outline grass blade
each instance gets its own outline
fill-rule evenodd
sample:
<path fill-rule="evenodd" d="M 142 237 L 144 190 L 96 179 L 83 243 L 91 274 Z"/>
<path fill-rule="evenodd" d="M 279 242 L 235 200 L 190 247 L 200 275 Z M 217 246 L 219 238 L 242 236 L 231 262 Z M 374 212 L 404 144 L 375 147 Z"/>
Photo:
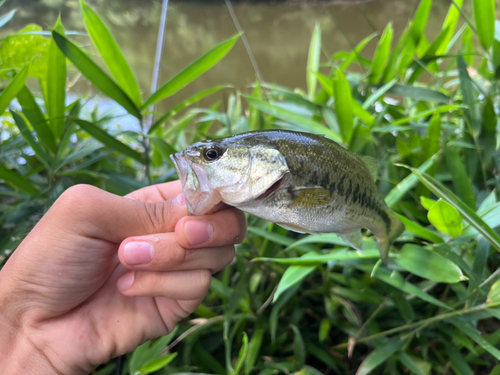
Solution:
<path fill-rule="evenodd" d="M 301 128 L 306 131 L 322 134 L 338 142 L 342 142 L 342 139 L 335 133 L 327 127 L 311 119 L 288 110 L 259 99 L 253 98 L 248 96 L 244 96 L 250 105 L 267 114 L 288 122 Z"/>
<path fill-rule="evenodd" d="M 376 349 L 365 358 L 357 370 L 356 375 L 366 375 L 371 374 L 374 369 L 383 363 L 387 360 L 399 350 L 403 347 L 405 341 L 398 338 L 393 338 L 386 341 L 385 343 L 377 345 Z"/>
<path fill-rule="evenodd" d="M 475 91 L 463 57 L 459 56 L 457 59 L 461 91 L 462 91 L 463 101 L 466 106 L 468 106 L 468 110 L 466 110 L 466 114 L 470 118 L 470 122 L 472 127 L 473 134 L 478 135 L 481 131 L 481 112 L 480 105 L 478 101 L 478 96 Z"/>
<path fill-rule="evenodd" d="M 492 345 L 481 335 L 479 331 L 472 327 L 470 323 L 466 323 L 459 318 L 454 317 L 446 320 L 449 322 L 465 334 L 498 360 L 500 360 L 500 350 L 496 348 Z"/>
<path fill-rule="evenodd" d="M 315 97 L 317 81 L 316 73 L 318 72 L 320 62 L 321 50 L 321 29 L 319 23 L 316 23 L 311 39 L 309 49 L 308 59 L 307 66 L 307 86 L 310 100 L 313 100 Z"/>
<path fill-rule="evenodd" d="M 354 124 L 353 113 L 353 107 L 352 102 L 353 100 L 350 85 L 342 71 L 338 69 L 333 78 L 333 85 L 335 101 L 335 108 L 344 144 L 348 145 L 350 142 L 352 137 Z"/>
<path fill-rule="evenodd" d="M 61 51 L 55 41 L 54 36 L 52 36 L 49 48 L 47 76 L 46 77 L 46 103 L 48 116 L 52 131 L 57 140 L 63 136 L 65 119 L 64 118 L 65 113 L 66 85 L 66 57 Z M 64 29 L 59 15 L 53 30 L 59 34 L 64 36 Z"/>
<path fill-rule="evenodd" d="M 409 85 L 395 84 L 386 92 L 393 95 L 410 98 L 422 101 L 428 101 L 440 103 L 447 103 L 451 100 L 448 96 L 440 92 L 433 90 Z"/>
<path fill-rule="evenodd" d="M 66 38 L 55 31 L 51 31 L 54 39 L 61 50 L 66 56 L 79 70 L 86 78 L 100 90 L 123 107 L 132 115 L 141 120 L 141 114 L 138 108 L 122 89 L 98 66 L 77 46 Z"/>
<path fill-rule="evenodd" d="M 488 50 L 493 42 L 495 29 L 495 0 L 473 0 L 475 22 L 477 33 L 479 39 L 481 44 L 485 50 Z"/>
<path fill-rule="evenodd" d="M 491 244 L 496 250 L 500 252 L 500 238 L 496 232 L 490 227 L 473 211 L 463 202 L 449 190 L 431 176 L 420 173 L 417 169 L 406 167 L 411 170 L 426 187 L 437 196 L 453 206 L 458 210 L 462 217 L 481 233 Z"/>
<path fill-rule="evenodd" d="M 450 41 L 452 40 L 453 34 L 456 28 L 460 14 L 459 9 L 457 9 L 457 6 L 462 7 L 464 0 L 455 0 L 456 6 L 455 4 L 451 4 L 446 17 L 443 25 L 442 30 L 447 30 L 446 35 L 443 39 L 440 46 L 436 50 L 436 55 L 442 55 L 448 52 L 450 45 Z"/>
<path fill-rule="evenodd" d="M 57 147 L 53 132 L 48 124 L 48 122 L 34 98 L 32 94 L 28 88 L 25 86 L 18 92 L 17 97 L 18 101 L 21 106 L 23 113 L 31 124 L 42 144 L 54 154 L 57 152 Z"/>
<path fill-rule="evenodd" d="M 79 119 L 74 121 L 85 131 L 104 144 L 110 148 L 119 152 L 124 155 L 129 156 L 141 163 L 146 165 L 146 161 L 143 156 L 136 151 L 132 149 L 112 136 L 102 129 L 87 121 Z"/>
<path fill-rule="evenodd" d="M 238 34 L 216 46 L 201 57 L 189 65 L 166 83 L 146 100 L 142 108 L 146 108 L 174 94 L 200 76 L 211 68 L 225 56 L 232 48 L 241 35 Z"/>
<path fill-rule="evenodd" d="M 84 23 L 87 30 L 95 46 L 101 55 L 109 70 L 115 79 L 116 82 L 135 104 L 139 108 L 142 103 L 141 93 L 138 84 L 132 71 L 124 57 L 116 41 L 97 13 L 82 0 L 80 0 Z"/>
<path fill-rule="evenodd" d="M 476 208 L 476 203 L 473 188 L 469 177 L 459 155 L 457 147 L 452 145 L 446 145 L 445 150 L 446 163 L 451 174 L 454 188 L 458 195 L 467 206 L 475 211 Z"/>
<path fill-rule="evenodd" d="M 444 243 L 444 241 L 438 234 L 423 227 L 417 224 L 412 221 L 401 215 L 396 214 L 405 226 L 406 230 L 412 233 L 421 238 L 425 239 L 434 243 Z"/>
<path fill-rule="evenodd" d="M 23 191 L 29 193 L 27 194 L 34 195 L 39 191 L 29 181 L 15 172 L 9 169 L 2 164 L 0 164 L 0 179 L 2 179 L 9 185 L 15 188 Z"/>
<path fill-rule="evenodd" d="M 390 56 L 391 46 L 394 32 L 393 29 L 392 22 L 390 22 L 385 28 L 376 48 L 374 56 L 371 65 L 369 81 L 370 83 L 375 84 L 379 82 L 381 78 Z"/>
<path fill-rule="evenodd" d="M 281 278 L 279 283 L 275 294 L 273 298 L 273 302 L 277 300 L 281 294 L 294 285 L 300 282 L 312 272 L 313 272 L 316 266 L 289 266 Z M 313 253 L 307 253 L 301 257 L 306 258 L 316 255 Z"/>
<path fill-rule="evenodd" d="M 29 73 L 29 66 L 26 66 L 20 71 L 16 75 L 12 80 L 3 90 L 0 95 L 0 115 L 4 115 L 3 114 L 10 103 L 17 95 L 19 91 L 23 88 Z"/>

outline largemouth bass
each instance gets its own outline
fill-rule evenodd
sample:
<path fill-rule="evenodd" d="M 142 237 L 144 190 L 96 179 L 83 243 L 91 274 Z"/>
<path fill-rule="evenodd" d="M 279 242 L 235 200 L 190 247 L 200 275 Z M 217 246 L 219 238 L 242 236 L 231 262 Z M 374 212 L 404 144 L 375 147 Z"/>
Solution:
<path fill-rule="evenodd" d="M 363 251 L 361 228 L 368 228 L 377 239 L 382 259 L 386 263 L 390 245 L 404 230 L 403 224 L 388 208 L 375 183 L 378 166 L 375 158 L 354 154 L 335 142 L 320 135 L 280 130 L 250 132 L 226 138 L 211 140 L 195 143 L 182 152 L 171 156 L 183 186 L 189 215 L 206 215 L 219 201 L 292 230 L 305 233 L 338 233 L 349 245 Z"/>

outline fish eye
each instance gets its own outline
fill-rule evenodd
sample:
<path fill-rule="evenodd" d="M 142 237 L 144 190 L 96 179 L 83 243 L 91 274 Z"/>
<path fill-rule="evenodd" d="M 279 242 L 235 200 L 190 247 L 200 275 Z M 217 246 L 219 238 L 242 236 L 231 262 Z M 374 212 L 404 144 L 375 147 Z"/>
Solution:
<path fill-rule="evenodd" d="M 206 160 L 210 162 L 219 159 L 222 155 L 222 150 L 217 147 L 211 146 L 212 147 L 208 147 L 204 150 L 203 155 L 205 159 Z"/>

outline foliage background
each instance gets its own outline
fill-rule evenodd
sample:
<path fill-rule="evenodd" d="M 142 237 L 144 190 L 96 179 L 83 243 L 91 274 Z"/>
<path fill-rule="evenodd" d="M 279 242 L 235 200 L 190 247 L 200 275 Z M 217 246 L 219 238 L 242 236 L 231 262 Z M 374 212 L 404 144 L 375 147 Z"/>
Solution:
<path fill-rule="evenodd" d="M 380 35 L 370 35 L 349 51 L 324 56 L 321 46 L 327 36 L 318 23 L 311 35 L 306 68 L 307 91 L 295 90 L 260 81 L 242 92 L 222 86 L 195 93 L 193 97 L 170 106 L 149 121 L 151 106 L 175 95 L 221 60 L 240 39 L 239 35 L 205 49 L 206 53 L 175 74 L 150 97 L 143 96 L 134 76 L 108 28 L 88 5 L 81 2 L 82 18 L 95 49 L 90 53 L 70 40 L 83 37 L 74 31 L 65 31 L 60 19 L 51 32 L 34 25 L 1 40 L 0 50 L 2 86 L 0 97 L 1 126 L 0 161 L 0 255 L 4 262 L 35 223 L 67 187 L 86 182 L 121 195 L 148 184 L 168 181 L 177 178 L 168 156 L 195 141 L 211 136 L 225 136 L 250 130 L 280 128 L 319 133 L 342 143 L 354 152 L 375 156 L 381 162 L 379 185 L 389 206 L 400 215 L 407 229 L 394 246 L 388 266 L 381 265 L 375 243 L 367 232 L 364 253 L 353 251 L 335 235 L 302 236 L 249 216 L 249 232 L 232 265 L 214 278 L 209 295 L 191 319 L 179 325 L 171 335 L 145 344 L 124 358 L 114 360 L 95 371 L 100 374 L 112 373 L 121 367 L 121 373 L 243 373 L 358 374 L 379 373 L 500 374 L 500 308 L 500 238 L 495 230 L 500 224 L 500 204 L 497 200 L 498 170 L 498 79 L 500 75 L 500 23 L 496 21 L 494 0 L 453 0 L 438 36 L 429 41 L 424 35 L 433 1 L 423 0 L 402 35 L 396 35 L 390 23 Z M 69 84 L 83 76 L 94 85 L 100 96 L 73 97 L 65 92 Z M 140 130 L 119 126 L 123 110 L 138 120 Z M 206 108 L 195 106 L 199 100 L 224 91 L 224 99 Z M 95 104 L 103 96 L 115 102 L 120 109 L 99 110 Z M 0 11 L 0 27 L 16 15 Z M 94 62 L 97 54 L 105 64 L 104 69 Z M 375 44 L 373 55 L 364 49 Z"/>

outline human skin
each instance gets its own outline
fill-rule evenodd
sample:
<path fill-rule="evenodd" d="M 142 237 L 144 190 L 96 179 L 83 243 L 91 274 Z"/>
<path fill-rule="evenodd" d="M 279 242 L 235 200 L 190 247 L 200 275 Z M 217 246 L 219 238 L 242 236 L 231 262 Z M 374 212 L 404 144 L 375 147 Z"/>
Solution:
<path fill-rule="evenodd" d="M 87 374 L 97 366 L 114 357 L 130 352 L 145 341 L 168 334 L 178 322 L 192 313 L 202 301 L 208 290 L 212 274 L 227 266 L 234 257 L 234 244 L 241 242 L 246 232 L 246 219 L 239 210 L 225 208 L 208 216 L 188 217 L 180 183 L 176 181 L 140 189 L 123 198 L 88 185 L 77 185 L 64 192 L 16 250 L 0 272 L 0 368 L 3 374 Z"/>

